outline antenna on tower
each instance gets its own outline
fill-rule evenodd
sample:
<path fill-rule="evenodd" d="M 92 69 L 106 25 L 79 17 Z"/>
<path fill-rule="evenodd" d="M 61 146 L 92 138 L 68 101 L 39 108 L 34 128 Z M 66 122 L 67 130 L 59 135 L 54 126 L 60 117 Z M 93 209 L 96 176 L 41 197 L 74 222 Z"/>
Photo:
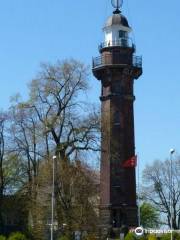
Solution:
<path fill-rule="evenodd" d="M 117 14 L 121 13 L 120 8 L 121 8 L 123 4 L 123 0 L 111 0 L 112 7 L 113 6 L 116 10 L 112 13 Z"/>

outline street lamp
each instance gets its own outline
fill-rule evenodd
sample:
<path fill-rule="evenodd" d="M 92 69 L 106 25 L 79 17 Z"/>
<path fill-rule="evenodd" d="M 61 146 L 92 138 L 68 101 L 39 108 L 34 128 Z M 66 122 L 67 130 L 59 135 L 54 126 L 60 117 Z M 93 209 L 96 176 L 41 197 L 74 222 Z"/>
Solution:
<path fill-rule="evenodd" d="M 173 215 L 172 217 L 173 213 L 173 205 L 172 207 L 173 201 L 172 197 L 173 183 L 173 167 L 172 169 L 173 165 L 173 161 L 172 163 L 173 157 L 174 152 L 175 154 L 175 149 L 170 149 L 170 219 L 171 235 L 171 240 L 173 239 L 173 233 L 172 235 L 173 225 Z"/>
<path fill-rule="evenodd" d="M 51 203 L 51 240 L 53 240 L 54 226 L 54 201 L 55 185 L 55 159 L 58 157 L 54 156 L 52 158 L 52 171 L 53 169 L 52 176 L 53 180 L 52 181 L 52 188 Z"/>
<path fill-rule="evenodd" d="M 138 166 L 137 164 L 138 178 L 138 227 L 142 226 L 141 225 L 141 220 L 140 205 L 140 166 L 139 155 L 137 155 L 137 162 Z"/>

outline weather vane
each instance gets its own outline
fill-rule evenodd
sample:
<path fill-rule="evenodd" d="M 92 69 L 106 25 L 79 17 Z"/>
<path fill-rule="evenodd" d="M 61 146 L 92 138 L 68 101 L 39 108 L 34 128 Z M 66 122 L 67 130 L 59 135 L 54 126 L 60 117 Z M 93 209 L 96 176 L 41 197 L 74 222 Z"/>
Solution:
<path fill-rule="evenodd" d="M 112 5 L 116 10 L 112 13 L 120 13 L 121 12 L 120 9 L 121 8 L 123 4 L 123 0 L 111 0 Z"/>

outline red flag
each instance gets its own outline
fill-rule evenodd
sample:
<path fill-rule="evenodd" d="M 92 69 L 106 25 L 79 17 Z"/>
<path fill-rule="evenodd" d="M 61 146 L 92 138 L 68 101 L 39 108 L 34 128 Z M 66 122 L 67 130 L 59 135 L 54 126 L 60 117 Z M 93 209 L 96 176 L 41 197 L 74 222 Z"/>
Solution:
<path fill-rule="evenodd" d="M 124 162 L 123 165 L 124 168 L 129 168 L 138 166 L 137 165 L 137 156 L 134 156 Z"/>

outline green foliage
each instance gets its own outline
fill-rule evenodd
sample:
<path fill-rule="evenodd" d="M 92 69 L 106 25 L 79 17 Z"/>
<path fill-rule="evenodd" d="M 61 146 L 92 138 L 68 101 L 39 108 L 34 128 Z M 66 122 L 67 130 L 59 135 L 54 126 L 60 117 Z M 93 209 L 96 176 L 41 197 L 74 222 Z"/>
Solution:
<path fill-rule="evenodd" d="M 167 234 L 163 234 L 160 239 L 163 240 L 170 240 L 171 238 L 171 234 L 169 233 Z"/>
<path fill-rule="evenodd" d="M 159 225 L 159 214 L 156 209 L 157 208 L 155 208 L 149 203 L 144 202 L 141 206 L 140 209 L 141 219 L 141 223 L 144 228 L 157 228 Z"/>
<path fill-rule="evenodd" d="M 175 232 L 174 234 L 173 232 L 173 239 L 178 240 L 180 240 L 180 233 Z"/>
<path fill-rule="evenodd" d="M 158 240 L 156 239 L 165 240 L 170 240 L 169 238 L 163 239 L 161 238 L 163 235 L 159 238 L 154 234 L 145 234 L 141 236 L 138 236 L 134 233 L 130 232 L 125 236 L 125 240 Z M 180 239 L 176 238 L 176 240 L 180 240 Z"/>
<path fill-rule="evenodd" d="M 0 240 L 6 240 L 6 237 L 2 235 L 0 235 Z"/>
<path fill-rule="evenodd" d="M 125 240 L 136 240 L 136 237 L 134 233 L 130 232 L 125 236 Z"/>
<path fill-rule="evenodd" d="M 95 234 L 88 234 L 85 238 L 85 240 L 96 240 L 97 239 Z"/>
<path fill-rule="evenodd" d="M 12 233 L 9 237 L 8 240 L 27 240 L 26 236 L 22 233 L 20 232 L 14 232 L 16 233 Z"/>
<path fill-rule="evenodd" d="M 138 236 L 138 240 L 147 240 L 147 238 L 148 240 L 147 235 L 143 235 L 139 237 Z"/>
<path fill-rule="evenodd" d="M 66 235 L 62 236 L 59 238 L 57 239 L 60 240 L 69 240 L 71 239 L 67 236 Z"/>
<path fill-rule="evenodd" d="M 171 238 L 171 234 L 169 233 L 165 234 L 163 234 L 160 239 L 161 240 L 170 240 Z M 176 240 L 180 240 L 180 234 L 176 233 L 173 233 L 173 239 Z"/>
<path fill-rule="evenodd" d="M 152 234 L 151 234 L 149 235 L 148 236 L 148 240 L 157 240 L 157 239 L 156 235 Z"/>
<path fill-rule="evenodd" d="M 133 233 L 130 232 L 126 235 L 125 240 L 158 240 L 156 239 L 165 240 L 170 240 L 171 238 L 171 237 L 170 233 L 167 234 L 163 234 L 159 236 L 157 236 L 154 234 L 143 235 L 138 237 L 139 236 L 137 236 Z M 173 233 L 173 240 L 180 240 L 180 234 L 179 234 L 176 232 L 177 233 Z"/>

